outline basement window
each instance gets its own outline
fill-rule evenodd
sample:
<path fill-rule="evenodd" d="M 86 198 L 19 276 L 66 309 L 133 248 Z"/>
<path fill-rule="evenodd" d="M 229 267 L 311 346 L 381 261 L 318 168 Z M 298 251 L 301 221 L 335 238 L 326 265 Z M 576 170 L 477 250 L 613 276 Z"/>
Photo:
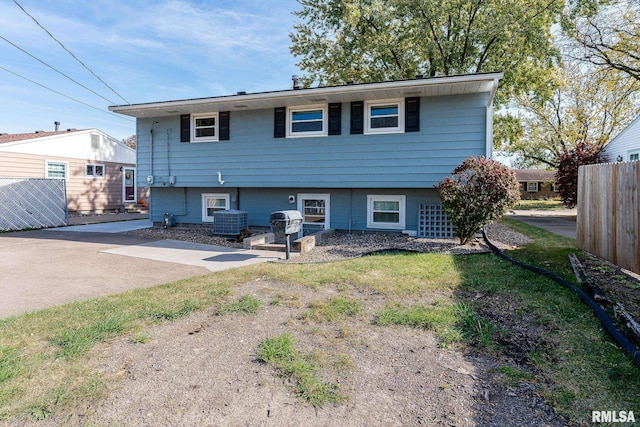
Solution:
<path fill-rule="evenodd" d="M 202 193 L 202 221 L 212 223 L 214 220 L 214 213 L 217 211 L 229 209 L 229 194 L 224 194 Z"/>
<path fill-rule="evenodd" d="M 406 197 L 403 195 L 367 195 L 367 228 L 395 229 L 401 230 L 405 228 L 405 211 Z"/>

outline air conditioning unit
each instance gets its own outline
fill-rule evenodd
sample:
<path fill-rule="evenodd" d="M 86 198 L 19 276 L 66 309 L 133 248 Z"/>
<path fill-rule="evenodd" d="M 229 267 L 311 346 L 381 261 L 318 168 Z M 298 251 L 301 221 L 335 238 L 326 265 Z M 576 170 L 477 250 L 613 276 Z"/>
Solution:
<path fill-rule="evenodd" d="M 214 227 L 213 235 L 238 236 L 241 234 L 241 230 L 248 228 L 248 215 L 246 211 L 232 210 L 220 210 L 213 213 L 214 223 Z"/>

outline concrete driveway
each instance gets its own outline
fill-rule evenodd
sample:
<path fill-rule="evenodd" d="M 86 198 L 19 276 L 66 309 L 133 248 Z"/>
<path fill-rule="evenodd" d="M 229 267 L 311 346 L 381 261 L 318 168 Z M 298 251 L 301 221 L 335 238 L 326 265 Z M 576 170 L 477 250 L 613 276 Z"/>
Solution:
<path fill-rule="evenodd" d="M 116 223 L 110 228 L 102 224 L 0 234 L 0 318 L 75 301 L 124 292 L 130 289 L 148 287 L 219 270 L 247 265 L 251 263 L 271 261 L 283 257 L 284 253 L 264 251 L 254 251 L 188 243 L 169 240 L 154 241 L 130 235 L 118 234 L 118 227 L 128 228 L 132 224 Z"/>
<path fill-rule="evenodd" d="M 576 209 L 568 210 L 516 210 L 509 214 L 505 215 L 505 217 L 523 222 L 546 230 L 565 237 L 576 239 L 577 234 L 576 229 Z"/>

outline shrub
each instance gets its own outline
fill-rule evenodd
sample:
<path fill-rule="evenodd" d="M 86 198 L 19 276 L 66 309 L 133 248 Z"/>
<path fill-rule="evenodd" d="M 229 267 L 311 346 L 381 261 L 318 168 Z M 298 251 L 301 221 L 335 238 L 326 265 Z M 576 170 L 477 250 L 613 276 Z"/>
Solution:
<path fill-rule="evenodd" d="M 519 200 L 519 186 L 514 172 L 504 165 L 493 160 L 482 157 L 471 157 L 464 160 L 462 164 L 454 169 L 451 177 L 446 178 L 435 187 L 439 190 L 441 202 L 451 221 L 460 240 L 461 244 L 467 244 L 473 237 L 476 231 L 498 218 Z"/>
<path fill-rule="evenodd" d="M 601 150 L 603 149 L 598 146 L 584 142 L 578 142 L 575 147 L 570 149 L 566 148 L 558 154 L 558 165 L 555 177 L 562 203 L 569 208 L 574 208 L 577 204 L 578 166 L 601 163 L 605 160 Z"/>

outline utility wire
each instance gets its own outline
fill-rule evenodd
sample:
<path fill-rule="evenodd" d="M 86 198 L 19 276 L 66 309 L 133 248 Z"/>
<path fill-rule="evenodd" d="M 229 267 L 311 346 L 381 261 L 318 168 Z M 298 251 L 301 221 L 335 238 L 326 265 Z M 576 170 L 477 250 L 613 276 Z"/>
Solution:
<path fill-rule="evenodd" d="M 75 83 L 113 105 L 115 102 L 103 96 L 96 92 L 79 82 L 75 80 L 61 71 L 48 64 L 12 42 L 1 35 L 0 34 L 0 38 L 22 52 L 44 65 Z"/>
<path fill-rule="evenodd" d="M 127 100 L 97 75 L 85 64 L 56 38 L 42 25 L 20 5 L 17 0 L 13 0 L 14 3 L 28 16 L 43 30 L 79 63 L 95 77 L 101 82 L 116 95 L 124 101 L 128 105 L 132 105 Z"/>
<path fill-rule="evenodd" d="M 79 100 L 37 82 L 21 75 L 10 70 L 0 65 L 0 69 L 41 87 L 52 92 L 69 99 L 101 112 L 111 115 L 118 118 L 126 120 L 132 122 L 136 121 L 117 114 L 112 113 Z"/>

